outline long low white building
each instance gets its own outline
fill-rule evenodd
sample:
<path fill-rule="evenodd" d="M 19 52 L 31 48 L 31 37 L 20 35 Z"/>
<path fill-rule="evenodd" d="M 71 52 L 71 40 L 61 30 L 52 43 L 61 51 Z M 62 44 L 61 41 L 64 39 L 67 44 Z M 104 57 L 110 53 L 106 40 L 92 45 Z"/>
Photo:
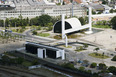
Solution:
<path fill-rule="evenodd" d="M 50 46 L 36 43 L 30 42 L 26 42 L 26 52 L 34 54 L 38 54 L 36 55 L 40 58 L 51 58 L 55 59 L 60 58 L 63 60 L 65 59 L 65 50 L 63 50 L 63 49 Z"/>
<path fill-rule="evenodd" d="M 13 0 L 14 3 L 16 7 L 15 8 L 15 9 L 10 10 L 6 10 L 0 11 L 0 16 L 1 20 L 3 18 L 18 17 L 20 15 L 22 15 L 24 18 L 27 17 L 31 18 L 42 15 L 43 14 L 47 14 L 51 16 L 60 16 L 62 14 L 66 14 L 66 16 L 70 16 L 68 17 L 72 16 L 73 13 L 73 16 L 82 17 L 80 16 L 84 16 L 88 13 L 86 13 L 86 9 L 85 7 L 81 7 L 81 5 L 79 4 L 74 4 L 73 7 L 73 12 L 72 9 L 72 4 L 64 5 L 57 5 L 53 3 L 50 3 L 46 0 L 39 0 L 41 1 L 37 0 L 32 1 L 34 0 Z"/>

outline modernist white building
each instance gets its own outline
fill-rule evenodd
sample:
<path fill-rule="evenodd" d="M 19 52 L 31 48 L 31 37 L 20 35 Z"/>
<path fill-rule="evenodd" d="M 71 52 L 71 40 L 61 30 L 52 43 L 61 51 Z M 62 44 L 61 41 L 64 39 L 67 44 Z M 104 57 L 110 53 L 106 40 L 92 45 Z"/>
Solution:
<path fill-rule="evenodd" d="M 54 3 L 50 3 L 46 0 L 13 0 L 14 4 L 15 4 L 16 8 L 11 10 L 4 10 L 0 12 L 0 18 L 4 18 L 17 17 L 20 15 L 24 16 L 22 17 L 27 17 L 31 18 L 42 15 L 43 14 L 47 14 L 51 16 L 58 16 L 62 14 L 66 14 L 66 16 L 71 16 L 72 14 L 72 4 L 64 5 L 59 5 L 59 6 Z M 73 7 L 73 16 L 79 16 L 77 17 L 85 16 L 86 14 L 86 8 L 82 7 L 80 7 L 82 6 L 78 4 L 74 4 Z"/>

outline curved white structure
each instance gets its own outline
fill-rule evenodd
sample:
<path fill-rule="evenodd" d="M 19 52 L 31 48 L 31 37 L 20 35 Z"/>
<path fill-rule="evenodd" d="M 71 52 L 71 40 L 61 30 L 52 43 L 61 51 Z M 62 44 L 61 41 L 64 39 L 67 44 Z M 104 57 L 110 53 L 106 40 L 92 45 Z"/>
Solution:
<path fill-rule="evenodd" d="M 78 31 L 83 29 L 90 28 L 89 24 L 87 24 L 82 26 L 80 22 L 77 18 L 71 18 L 69 19 L 65 19 L 65 23 L 64 34 L 73 32 Z M 54 33 L 62 33 L 61 28 L 61 21 L 59 21 L 55 23 L 54 26 Z M 56 31 L 57 30 L 59 31 Z"/>
<path fill-rule="evenodd" d="M 69 25 L 73 25 L 72 28 L 74 29 L 78 27 L 82 26 L 80 22 L 77 18 L 72 18 L 64 20 L 69 23 L 71 24 Z"/>

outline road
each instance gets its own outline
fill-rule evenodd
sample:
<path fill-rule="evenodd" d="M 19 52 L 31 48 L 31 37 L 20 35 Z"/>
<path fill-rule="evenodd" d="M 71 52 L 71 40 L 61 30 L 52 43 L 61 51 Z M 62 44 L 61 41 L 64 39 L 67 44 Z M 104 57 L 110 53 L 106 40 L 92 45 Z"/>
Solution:
<path fill-rule="evenodd" d="M 33 41 L 36 42 L 34 41 L 41 43 L 45 43 L 54 42 L 55 40 L 56 39 L 51 39 L 43 37 L 36 36 L 31 34 L 31 32 L 34 30 L 28 30 L 23 33 L 17 33 L 13 32 L 10 34 L 15 35 L 24 36 L 26 41 Z M 1 29 L 0 31 L 2 31 Z"/>
<path fill-rule="evenodd" d="M 24 34 L 16 33 L 11 33 L 13 34 L 25 36 L 26 41 L 27 40 L 34 41 L 41 43 L 45 43 L 52 42 L 56 41 L 53 39 L 51 39 L 43 37 L 36 36 L 31 34 L 31 32 L 34 30 L 29 30 L 23 33 Z"/>

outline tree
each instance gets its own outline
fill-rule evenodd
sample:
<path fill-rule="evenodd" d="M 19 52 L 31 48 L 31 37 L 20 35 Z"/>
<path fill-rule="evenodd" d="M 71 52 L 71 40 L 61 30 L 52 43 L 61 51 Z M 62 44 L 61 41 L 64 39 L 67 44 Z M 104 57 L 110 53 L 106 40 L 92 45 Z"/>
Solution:
<path fill-rule="evenodd" d="M 102 4 L 106 4 L 108 3 L 104 0 L 103 0 Z"/>
<path fill-rule="evenodd" d="M 93 9 L 92 12 L 93 15 L 96 14 L 96 13 Z"/>
<path fill-rule="evenodd" d="M 32 65 L 36 65 L 39 64 L 37 59 L 32 61 Z"/>
<path fill-rule="evenodd" d="M 0 20 L 0 26 L 3 27 L 4 23 L 4 21 L 2 20 Z"/>
<path fill-rule="evenodd" d="M 113 9 L 112 10 L 111 8 L 110 13 L 113 13 Z"/>
<path fill-rule="evenodd" d="M 45 26 L 49 23 L 51 22 L 51 17 L 48 15 L 42 15 L 40 16 L 39 17 L 38 22 L 40 26 Z"/>
<path fill-rule="evenodd" d="M 51 31 L 53 28 L 53 23 L 48 23 L 47 26 L 47 31 Z"/>
<path fill-rule="evenodd" d="M 110 60 L 115 61 L 116 61 L 116 55 Z"/>
<path fill-rule="evenodd" d="M 63 5 L 65 5 L 65 2 L 63 0 Z"/>
<path fill-rule="evenodd" d="M 61 65 L 66 68 L 73 69 L 75 68 L 73 64 L 71 63 L 65 63 Z"/>
<path fill-rule="evenodd" d="M 112 66 L 111 65 L 108 69 L 110 72 L 116 75 L 116 67 Z"/>
<path fill-rule="evenodd" d="M 9 24 L 9 20 L 10 19 L 6 18 L 5 23 L 5 27 L 7 28 Z"/>
<path fill-rule="evenodd" d="M 103 69 L 103 70 L 107 68 L 107 66 L 105 64 L 101 63 L 99 65 L 99 69 Z"/>
<path fill-rule="evenodd" d="M 40 18 L 38 16 L 34 18 L 33 17 L 30 21 L 30 25 L 32 26 L 33 25 L 39 25 L 38 21 L 39 23 L 38 19 Z"/>
<path fill-rule="evenodd" d="M 33 30 L 35 31 L 31 32 L 35 35 L 37 35 L 37 31 Z"/>
<path fill-rule="evenodd" d="M 82 25 L 85 25 L 85 21 L 83 17 L 80 17 L 79 19 Z"/>
<path fill-rule="evenodd" d="M 96 14 L 101 14 L 103 12 L 100 11 Z"/>
<path fill-rule="evenodd" d="M 100 49 L 98 48 L 93 49 L 97 51 Z"/>
<path fill-rule="evenodd" d="M 83 45 L 85 46 L 82 47 L 87 48 L 88 46 L 88 44 L 84 43 Z"/>
<path fill-rule="evenodd" d="M 113 29 L 116 29 L 116 16 L 115 16 L 110 20 L 112 21 L 110 21 Z"/>
<path fill-rule="evenodd" d="M 79 68 L 80 71 L 84 71 L 85 69 L 85 67 L 79 67 Z"/>
<path fill-rule="evenodd" d="M 92 68 L 94 68 L 98 65 L 96 63 L 92 63 L 90 66 Z"/>
<path fill-rule="evenodd" d="M 41 26 L 39 26 L 38 25 L 37 30 L 41 30 Z"/>
<path fill-rule="evenodd" d="M 89 21 L 87 16 L 83 19 L 85 19 L 85 23 L 86 25 Z"/>
<path fill-rule="evenodd" d="M 24 62 L 24 58 L 20 57 L 18 57 L 17 59 L 16 57 L 16 61 L 18 64 L 22 64 Z"/>

